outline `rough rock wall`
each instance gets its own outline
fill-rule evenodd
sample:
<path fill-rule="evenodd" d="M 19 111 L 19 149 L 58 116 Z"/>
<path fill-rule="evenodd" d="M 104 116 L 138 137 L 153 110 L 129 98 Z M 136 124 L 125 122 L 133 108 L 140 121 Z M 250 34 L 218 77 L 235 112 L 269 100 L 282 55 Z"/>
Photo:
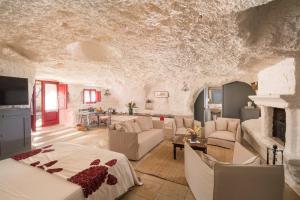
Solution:
<path fill-rule="evenodd" d="M 124 104 L 131 100 L 137 101 L 139 107 L 143 107 L 147 97 L 145 87 L 149 90 L 167 90 L 171 94 L 167 104 L 162 101 L 156 108 L 171 112 L 179 111 L 183 114 L 190 114 L 194 97 L 197 92 L 206 85 L 219 85 L 237 80 L 249 82 L 255 79 L 257 71 L 268 65 L 275 63 L 299 50 L 299 20 L 300 6 L 298 0 L 262 0 L 242 1 L 238 0 L 186 1 L 158 1 L 154 0 L 142 1 L 100 1 L 88 0 L 84 1 L 60 0 L 26 1 L 2 0 L 0 4 L 0 57 L 6 60 L 13 60 L 31 64 L 36 67 L 37 78 L 52 79 L 64 82 L 80 84 L 95 85 L 112 90 L 117 108 L 125 109 Z M 181 91 L 184 80 L 189 85 L 190 91 L 185 93 Z"/>
<path fill-rule="evenodd" d="M 295 61 L 293 58 L 289 58 L 282 61 L 277 64 L 263 70 L 258 73 L 258 95 L 280 94 L 291 95 L 295 94 L 296 81 L 295 78 Z"/>

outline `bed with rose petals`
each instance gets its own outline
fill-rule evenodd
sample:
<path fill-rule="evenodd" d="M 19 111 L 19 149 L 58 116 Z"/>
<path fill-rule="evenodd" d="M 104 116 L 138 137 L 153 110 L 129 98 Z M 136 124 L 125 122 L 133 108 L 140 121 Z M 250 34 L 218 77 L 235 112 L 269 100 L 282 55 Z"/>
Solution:
<path fill-rule="evenodd" d="M 99 148 L 79 145 L 70 143 L 57 143 L 50 145 L 17 155 L 9 159 L 4 160 L 0 162 L 0 199 L 11 200 L 23 199 L 38 200 L 58 200 L 62 199 L 69 200 L 80 200 L 84 199 L 95 200 L 105 199 L 106 200 L 118 198 L 128 191 L 133 185 L 142 185 L 125 155 Z"/>

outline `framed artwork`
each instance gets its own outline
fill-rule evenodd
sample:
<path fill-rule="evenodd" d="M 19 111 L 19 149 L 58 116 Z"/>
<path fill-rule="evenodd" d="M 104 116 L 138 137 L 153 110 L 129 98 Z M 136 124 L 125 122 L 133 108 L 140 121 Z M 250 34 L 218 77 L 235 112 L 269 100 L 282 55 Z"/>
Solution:
<path fill-rule="evenodd" d="M 169 96 L 169 92 L 167 91 L 154 91 L 154 96 L 157 98 L 168 98 Z"/>

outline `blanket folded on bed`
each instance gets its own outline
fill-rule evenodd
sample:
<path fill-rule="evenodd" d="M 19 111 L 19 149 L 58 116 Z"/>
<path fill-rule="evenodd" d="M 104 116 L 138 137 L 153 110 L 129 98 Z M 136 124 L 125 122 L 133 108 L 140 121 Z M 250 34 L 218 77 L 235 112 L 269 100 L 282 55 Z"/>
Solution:
<path fill-rule="evenodd" d="M 114 199 L 125 193 L 128 189 L 136 184 L 139 185 L 143 184 L 138 179 L 131 165 L 126 157 L 122 154 L 116 153 L 108 150 L 68 143 L 58 143 L 53 145 L 50 145 L 17 155 L 12 157 L 15 160 L 26 164 L 36 168 L 58 176 L 68 181 L 81 186 L 84 197 L 88 199 L 93 196 L 97 198 Z"/>

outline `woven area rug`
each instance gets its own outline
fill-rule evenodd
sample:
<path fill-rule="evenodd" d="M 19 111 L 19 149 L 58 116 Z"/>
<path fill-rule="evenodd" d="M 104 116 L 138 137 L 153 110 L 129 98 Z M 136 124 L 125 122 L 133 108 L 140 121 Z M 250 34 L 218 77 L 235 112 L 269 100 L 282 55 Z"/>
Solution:
<path fill-rule="evenodd" d="M 152 175 L 169 181 L 184 185 L 188 185 L 187 184 L 184 173 L 184 150 L 177 149 L 177 158 L 175 161 L 173 158 L 173 145 L 171 141 L 164 141 L 156 147 L 147 155 L 140 161 L 136 164 L 135 169 L 137 171 L 143 173 Z"/>

